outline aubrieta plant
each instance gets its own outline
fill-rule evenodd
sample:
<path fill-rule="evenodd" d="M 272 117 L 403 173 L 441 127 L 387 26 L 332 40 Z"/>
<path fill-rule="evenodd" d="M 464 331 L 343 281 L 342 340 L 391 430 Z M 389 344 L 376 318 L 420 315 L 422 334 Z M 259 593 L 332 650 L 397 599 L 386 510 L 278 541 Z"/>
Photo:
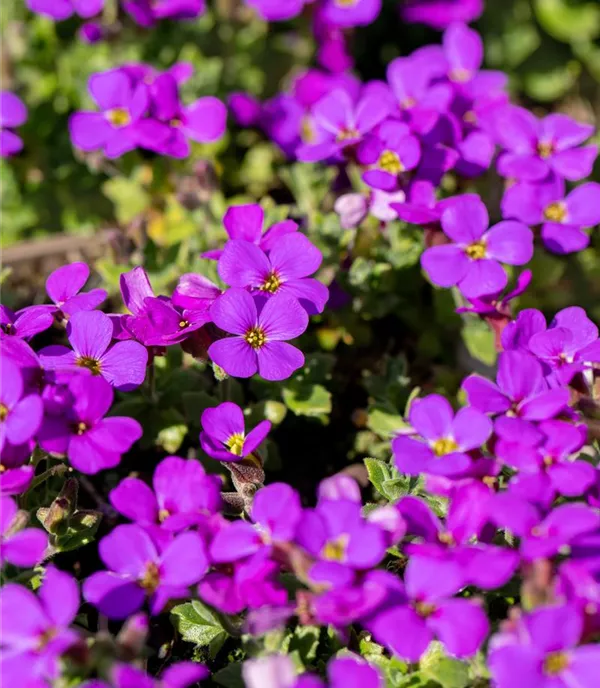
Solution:
<path fill-rule="evenodd" d="M 93 247 L 98 261 L 84 260 L 74 247 L 64 264 L 45 271 L 45 285 L 10 291 L 0 310 L 0 683 L 8 688 L 182 688 L 199 685 L 232 688 L 598 688 L 600 682 L 600 345 L 597 303 L 587 310 L 569 300 L 571 282 L 552 283 L 553 266 L 574 261 L 573 284 L 596 270 L 590 292 L 598 296 L 594 227 L 600 222 L 600 184 L 590 181 L 597 155 L 597 129 L 575 116 L 517 105 L 506 73 L 485 68 L 484 41 L 470 24 L 484 12 L 483 0 L 408 0 L 391 9 L 398 22 L 423 24 L 442 33 L 439 41 L 388 55 L 383 78 L 361 82 L 352 57 L 361 30 L 387 11 L 381 0 L 247 0 L 220 8 L 228 20 L 209 29 L 228 43 L 238 29 L 246 42 L 257 26 L 311 38 L 317 67 L 298 67 L 261 103 L 251 77 L 236 82 L 239 54 L 219 74 L 220 90 L 207 94 L 211 75 L 194 67 L 195 51 L 165 44 L 167 19 L 184 35 L 196 21 L 208 25 L 216 15 L 204 0 L 126 0 L 121 9 L 160 44 L 161 60 L 131 50 L 122 62 L 90 59 L 84 70 L 91 102 L 63 108 L 63 136 L 81 168 L 105 176 L 101 189 L 115 203 L 115 223 Z M 120 3 L 89 0 L 28 0 L 40 28 L 73 17 L 103 17 L 85 29 L 89 56 L 115 42 Z M 34 125 L 15 133 L 36 107 L 14 90 L 0 93 L 0 153 L 21 170 L 32 194 L 48 168 L 26 170 L 28 150 L 40 144 Z M 274 168 L 272 193 L 263 193 L 263 167 Z M 245 147 L 250 148 L 239 170 L 223 170 Z"/>

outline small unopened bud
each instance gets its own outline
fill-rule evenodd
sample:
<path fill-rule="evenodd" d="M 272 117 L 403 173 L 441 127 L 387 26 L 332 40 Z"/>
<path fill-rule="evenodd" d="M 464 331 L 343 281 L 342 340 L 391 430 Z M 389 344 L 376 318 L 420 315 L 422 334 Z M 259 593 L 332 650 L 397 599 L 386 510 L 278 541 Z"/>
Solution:
<path fill-rule="evenodd" d="M 147 616 L 142 613 L 138 613 L 128 619 L 125 623 L 117 636 L 117 645 L 123 654 L 123 658 L 133 659 L 139 656 L 145 646 L 149 631 L 149 625 Z"/>
<path fill-rule="evenodd" d="M 228 376 L 224 369 L 219 366 L 213 362 L 213 371 L 215 378 L 218 382 L 221 382 L 228 378 Z"/>
<path fill-rule="evenodd" d="M 39 508 L 36 514 L 46 531 L 53 534 L 61 535 L 67 532 L 70 519 L 74 513 L 77 507 L 78 483 L 76 479 L 68 479 L 64 484 L 61 491 L 48 508 Z"/>

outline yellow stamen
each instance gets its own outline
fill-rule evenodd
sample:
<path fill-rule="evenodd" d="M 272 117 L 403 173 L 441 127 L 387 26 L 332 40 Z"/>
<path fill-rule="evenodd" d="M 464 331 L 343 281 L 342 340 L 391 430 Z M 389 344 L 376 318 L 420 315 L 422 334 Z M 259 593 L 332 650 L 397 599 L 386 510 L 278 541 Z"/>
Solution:
<path fill-rule="evenodd" d="M 158 519 L 161 523 L 165 521 L 171 515 L 169 511 L 166 509 L 160 509 L 158 515 Z"/>
<path fill-rule="evenodd" d="M 391 174 L 396 175 L 404 171 L 404 167 L 397 153 L 390 150 L 385 150 L 381 155 L 378 162 L 378 167 Z"/>
<path fill-rule="evenodd" d="M 359 132 L 355 128 L 347 127 L 340 130 L 337 135 L 336 140 L 339 142 L 348 141 L 360 138 Z"/>
<path fill-rule="evenodd" d="M 182 329 L 189 327 L 190 324 L 189 321 L 182 319 L 179 323 L 179 328 Z"/>
<path fill-rule="evenodd" d="M 4 404 L 0 403 L 0 422 L 4 421 L 7 417 L 9 413 L 9 411 L 8 407 Z"/>
<path fill-rule="evenodd" d="M 261 291 L 265 291 L 273 294 L 277 292 L 281 285 L 281 281 L 276 273 L 272 272 L 267 278 L 264 282 L 259 288 Z"/>
<path fill-rule="evenodd" d="M 127 126 L 131 123 L 131 118 L 128 111 L 123 108 L 115 108 L 106 112 L 106 117 L 110 123 L 114 126 L 119 128 Z"/>
<path fill-rule="evenodd" d="M 471 76 L 471 72 L 469 70 L 462 68 L 457 68 L 450 71 L 450 78 L 453 82 L 460 83 L 464 83 L 470 80 Z"/>
<path fill-rule="evenodd" d="M 434 604 L 423 602 L 416 602 L 414 606 L 416 613 L 423 618 L 426 618 L 430 616 L 437 610 Z"/>
<path fill-rule="evenodd" d="M 561 202 L 553 202 L 546 207 L 544 211 L 544 218 L 551 222 L 564 222 L 567 212 L 566 205 Z"/>
<path fill-rule="evenodd" d="M 141 587 L 149 594 L 153 594 L 160 584 L 160 573 L 157 564 L 153 562 L 147 562 L 143 577 L 139 582 Z"/>
<path fill-rule="evenodd" d="M 254 327 L 249 329 L 244 336 L 244 338 L 251 347 L 255 349 L 260 349 L 266 342 L 266 337 L 265 333 L 263 329 L 259 327 Z"/>
<path fill-rule="evenodd" d="M 86 423 L 81 421 L 76 426 L 76 434 L 80 436 L 85 433 L 88 429 L 88 427 Z"/>
<path fill-rule="evenodd" d="M 347 535 L 342 534 L 337 539 L 326 542 L 321 552 L 322 557 L 327 560 L 340 562 L 344 560 L 346 555 L 346 551 L 349 539 Z"/>
<path fill-rule="evenodd" d="M 570 658 L 566 653 L 560 652 L 554 652 L 556 653 L 551 653 L 545 658 L 544 665 L 544 673 L 551 675 L 556 675 L 561 673 L 570 665 Z"/>
<path fill-rule="evenodd" d="M 76 361 L 77 366 L 89 369 L 93 375 L 99 375 L 101 371 L 101 366 L 99 361 L 93 358 L 85 356 L 80 356 Z"/>
<path fill-rule="evenodd" d="M 458 449 L 458 445 L 453 438 L 442 438 L 437 440 L 432 443 L 431 447 L 436 456 L 440 457 L 454 452 Z"/>
<path fill-rule="evenodd" d="M 465 252 L 470 259 L 475 260 L 480 260 L 486 257 L 486 246 L 484 241 L 478 241 L 480 242 L 475 242 L 469 245 L 465 248 Z"/>
<path fill-rule="evenodd" d="M 300 133 L 302 141 L 306 143 L 314 143 L 316 136 L 312 123 L 309 117 L 303 117 L 300 128 Z"/>
<path fill-rule="evenodd" d="M 228 439 L 225 444 L 231 453 L 237 456 L 242 456 L 243 449 L 245 438 L 242 433 L 233 433 Z"/>
<path fill-rule="evenodd" d="M 553 142 L 539 142 L 537 146 L 537 151 L 541 158 L 547 158 L 551 156 L 555 152 L 555 148 Z"/>

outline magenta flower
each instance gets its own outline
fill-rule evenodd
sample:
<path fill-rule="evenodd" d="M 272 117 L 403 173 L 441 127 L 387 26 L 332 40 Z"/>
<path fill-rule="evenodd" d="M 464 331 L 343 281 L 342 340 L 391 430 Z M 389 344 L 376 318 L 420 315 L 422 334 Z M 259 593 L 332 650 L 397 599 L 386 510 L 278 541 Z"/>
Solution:
<path fill-rule="evenodd" d="M 0 643 L 2 650 L 2 681 L 12 686 L 42 686 L 59 678 L 61 674 L 59 660 L 62 654 L 78 640 L 78 634 L 69 628 L 79 609 L 79 592 L 75 580 L 52 566 L 47 566 L 42 584 L 37 596 L 26 587 L 10 582 L 0 589 L 0 624 L 3 630 Z"/>
<path fill-rule="evenodd" d="M 434 394 L 414 401 L 410 406 L 409 420 L 416 433 L 421 436 L 422 441 L 405 436 L 396 437 L 392 442 L 395 464 L 400 472 L 410 475 L 428 473 L 436 475 L 455 476 L 467 471 L 472 464 L 467 452 L 478 449 L 487 441 L 493 430 L 490 420 L 476 408 L 467 407 L 459 410 L 455 416 L 449 402 L 443 397 Z"/>
<path fill-rule="evenodd" d="M 262 108 L 260 102 L 253 96 L 244 92 L 235 92 L 230 94 L 227 103 L 231 113 L 236 123 L 243 127 L 251 127 L 256 126 L 259 122 Z"/>
<path fill-rule="evenodd" d="M 246 241 L 256 245 L 267 254 L 279 239 L 288 234 L 296 232 L 298 228 L 298 224 L 292 220 L 285 220 L 274 224 L 263 232 L 264 216 L 264 211 L 262 207 L 256 204 L 249 204 L 245 205 L 237 205 L 229 207 L 223 218 L 223 224 L 229 239 Z M 203 258 L 219 259 L 223 252 L 222 248 L 203 253 Z"/>
<path fill-rule="evenodd" d="M 210 321 L 209 304 L 205 303 L 200 304 L 201 310 L 193 310 L 177 308 L 170 300 L 163 297 L 154 298 L 149 296 L 144 303 L 144 312 L 142 318 L 126 318 L 125 327 L 129 329 L 138 340 L 142 341 L 145 346 L 168 346 L 182 342 L 194 332 Z"/>
<path fill-rule="evenodd" d="M 83 598 L 95 606 L 110 619 L 123 619 L 140 609 L 147 595 L 150 599 L 150 610 L 153 615 L 159 614 L 170 599 L 188 596 L 188 587 L 199 581 L 209 568 L 203 539 L 196 532 L 184 532 L 174 537 L 163 550 L 159 551 L 148 533 L 138 525 L 119 525 L 100 541 L 98 549 L 103 563 L 109 570 L 95 573 L 86 579 L 83 585 Z"/>
<path fill-rule="evenodd" d="M 186 107 L 179 101 L 178 82 L 173 74 L 166 72 L 155 77 L 150 86 L 151 110 L 155 119 L 146 119 L 140 122 L 138 128 L 140 141 L 143 146 L 158 153 L 178 158 L 188 157 L 191 150 L 188 139 L 202 143 L 213 142 L 222 136 L 226 127 L 227 109 L 221 101 L 213 97 L 200 98 Z"/>
<path fill-rule="evenodd" d="M 457 286 L 466 298 L 476 298 L 501 291 L 507 284 L 507 275 L 500 262 L 512 265 L 523 265 L 531 260 L 533 253 L 533 235 L 530 229 L 521 223 L 510 221 L 500 222 L 488 230 L 489 219 L 486 207 L 481 200 L 470 197 L 458 197 L 454 203 L 445 209 L 441 221 L 444 232 L 454 243 L 429 248 L 422 254 L 421 263 L 433 283 L 443 287 Z"/>
<path fill-rule="evenodd" d="M 211 559 L 217 563 L 231 563 L 255 555 L 263 550 L 270 551 L 273 544 L 290 542 L 296 534 L 298 526 L 303 518 L 299 495 L 289 485 L 282 483 L 274 483 L 260 489 L 254 497 L 251 513 L 252 523 L 240 520 L 231 523 L 216 534 L 211 544 L 210 551 Z"/>
<path fill-rule="evenodd" d="M 69 130 L 73 144 L 85 151 L 102 149 L 107 158 L 116 158 L 137 147 L 139 140 L 138 126 L 149 105 L 148 87 L 143 83 L 134 84 L 125 72 L 119 68 L 92 75 L 88 83 L 90 94 L 102 112 L 77 112 L 69 119 Z"/>
<path fill-rule="evenodd" d="M 28 339 L 49 328 L 53 323 L 54 319 L 52 314 L 46 306 L 33 306 L 27 307 L 15 313 L 7 307 L 0 304 L 0 338 L 7 336 L 12 336 L 22 339 Z"/>
<path fill-rule="evenodd" d="M 520 351 L 504 351 L 499 358 L 496 384 L 478 375 L 470 375 L 463 383 L 462 387 L 466 393 L 469 403 L 479 410 L 493 415 L 510 413 L 524 420 L 536 421 L 549 420 L 557 415 L 567 407 L 570 397 L 568 389 L 548 389 L 540 363 L 531 355 Z"/>
<path fill-rule="evenodd" d="M 112 668 L 110 674 L 112 688 L 187 688 L 208 677 L 209 673 L 206 667 L 196 662 L 187 661 L 173 663 L 161 673 L 159 679 L 155 679 L 136 667 L 127 664 L 115 663 Z M 81 688 L 110 688 L 105 682 L 96 681 L 83 684 Z"/>
<path fill-rule="evenodd" d="M 79 293 L 89 278 L 90 271 L 88 265 L 82 262 L 76 262 L 61 267 L 53 271 L 46 281 L 46 291 L 59 313 L 70 316 L 77 312 L 93 310 L 101 304 L 107 297 L 107 292 L 102 289 L 96 289 L 83 293 Z"/>
<path fill-rule="evenodd" d="M 347 147 L 356 145 L 363 136 L 371 131 L 390 114 L 391 106 L 389 101 L 381 98 L 379 94 L 366 92 L 355 104 L 346 90 L 336 89 L 326 95 L 313 106 L 311 120 L 314 130 L 310 138 L 314 138 L 316 142 L 300 145 L 296 152 L 298 159 L 305 162 L 313 162 L 340 155 Z"/>
<path fill-rule="evenodd" d="M 210 311 L 214 323 L 223 330 L 235 336 L 218 340 L 211 345 L 208 351 L 210 358 L 230 375 L 243 378 L 253 376 L 257 371 L 265 379 L 275 381 L 285 379 L 304 364 L 304 356 L 299 350 L 285 341 L 296 337 L 304 332 L 308 324 L 308 315 L 297 299 L 283 294 L 277 294 L 262 304 L 242 289 L 230 289 L 217 299 Z"/>
<path fill-rule="evenodd" d="M 151 27 L 158 21 L 164 19 L 183 20 L 196 18 L 205 12 L 205 0 L 166 0 L 156 3 L 149 0 L 126 0 L 123 4 L 124 9 L 134 20 L 139 25 L 145 27 Z"/>
<path fill-rule="evenodd" d="M 187 273 L 180 276 L 178 283 L 173 293 L 172 300 L 173 305 L 184 312 L 190 311 L 197 312 L 208 311 L 214 302 L 222 293 L 221 289 L 215 285 L 212 281 L 202 275 L 191 273 Z"/>
<path fill-rule="evenodd" d="M 219 275 L 224 282 L 232 287 L 245 288 L 269 298 L 276 294 L 283 294 L 296 298 L 307 311 L 309 315 L 322 312 L 329 295 L 327 287 L 317 280 L 308 277 L 318 269 L 322 261 L 322 254 L 310 241 L 307 237 L 299 233 L 294 233 L 282 237 L 275 242 L 267 256 L 258 246 L 242 240 L 230 240 L 225 246 L 218 264 Z"/>
<path fill-rule="evenodd" d="M 539 607 L 522 616 L 519 620 L 514 639 L 509 634 L 505 641 L 502 634 L 492 638 L 488 664 L 496 688 L 513 688 L 529 686 L 540 688 L 569 688 L 573 686 L 592 688 L 596 685 L 600 669 L 600 647 L 595 644 L 578 646 L 584 632 L 584 621 L 582 613 L 575 605 L 565 604 L 555 606 Z"/>
<path fill-rule="evenodd" d="M 477 602 L 451 597 L 457 590 L 456 581 L 440 576 L 436 561 L 418 557 L 410 558 L 405 570 L 404 586 L 398 581 L 394 605 L 375 615 L 368 625 L 376 640 L 407 661 L 417 662 L 435 637 L 442 642 L 449 653 L 457 657 L 466 657 L 474 655 L 488 634 L 489 626 L 485 612 Z"/>
<path fill-rule="evenodd" d="M 470 299 L 471 307 L 461 307 L 456 309 L 457 313 L 469 312 L 493 318 L 505 318 L 510 316 L 510 302 L 524 293 L 531 282 L 532 274 L 531 270 L 525 270 L 518 276 L 514 288 L 503 296 L 501 292 L 484 296 L 480 298 L 474 298 Z"/>
<path fill-rule="evenodd" d="M 540 360 L 550 367 L 553 371 L 555 380 L 561 384 L 567 384 L 576 373 L 591 367 L 600 362 L 600 340 L 598 336 L 598 327 L 588 318 L 584 309 L 576 306 L 563 309 L 557 313 L 548 329 L 532 332 L 527 344 L 528 349 Z"/>
<path fill-rule="evenodd" d="M 387 544 L 383 529 L 367 520 L 362 516 L 360 503 L 348 499 L 334 500 L 327 499 L 319 502 L 316 508 L 304 510 L 300 527 L 296 534 L 296 542 L 317 560 L 308 574 L 313 581 L 333 585 L 343 580 L 346 584 L 353 579 L 352 570 L 364 570 L 375 566 L 385 555 Z"/>
<path fill-rule="evenodd" d="M 230 402 L 225 402 L 214 408 L 208 408 L 202 413 L 201 420 L 202 431 L 200 435 L 200 443 L 203 450 L 211 457 L 223 461 L 238 461 L 252 454 L 265 439 L 271 428 L 271 423 L 267 420 L 262 421 L 246 436 L 245 431 L 245 426 L 243 413 L 240 407 Z"/>
<path fill-rule="evenodd" d="M 287 0 L 285 3 L 278 0 L 247 0 L 247 4 L 254 8 L 263 19 L 267 21 L 283 21 L 294 18 L 301 13 L 306 3 L 313 1 L 311 0 Z"/>
<path fill-rule="evenodd" d="M 111 346 L 113 335 L 113 323 L 106 314 L 96 311 L 79 311 L 71 317 L 67 326 L 67 335 L 73 350 L 61 345 L 53 345 L 43 348 L 39 353 L 43 365 L 46 369 L 63 370 L 76 370 L 83 367 L 96 376 L 101 376 L 118 390 L 126 391 L 136 388 L 144 381 L 148 356 L 146 348 L 136 341 L 118 342 Z"/>
<path fill-rule="evenodd" d="M 45 532 L 37 528 L 24 528 L 28 518 L 27 512 L 19 512 L 17 505 L 10 497 L 1 496 L 0 501 L 0 565 L 3 565 L 4 561 L 19 567 L 26 568 L 33 567 L 41 561 L 48 544 L 48 537 Z"/>
<path fill-rule="evenodd" d="M 23 378 L 19 367 L 12 361 L 3 356 L 0 371 L 0 452 L 4 451 L 5 443 L 16 446 L 25 444 L 35 436 L 39 429 L 43 418 L 43 402 L 38 394 L 24 394 Z"/>
<path fill-rule="evenodd" d="M 565 254 L 585 249 L 589 245 L 590 237 L 583 229 L 598 225 L 600 221 L 600 184 L 591 182 L 583 184 L 566 194 L 564 181 L 559 177 L 553 175 L 542 183 L 533 184 L 522 182 L 514 185 L 507 190 L 502 201 L 502 212 L 504 217 L 516 219 L 530 225 L 541 225 L 541 236 L 546 248 L 554 253 Z"/>
<path fill-rule="evenodd" d="M 597 146 L 578 147 L 593 134 L 594 126 L 581 124 L 562 114 L 552 114 L 539 121 L 529 110 L 511 105 L 496 112 L 494 116 L 494 131 L 498 142 L 505 150 L 498 159 L 497 168 L 501 176 L 530 181 L 542 180 L 551 172 L 567 180 L 576 181 L 590 175 L 593 164 L 597 156 Z"/>
<path fill-rule="evenodd" d="M 446 29 L 452 22 L 461 22 L 470 23 L 479 17 L 483 11 L 483 0 L 408 0 L 399 7 L 403 18 L 407 23 L 422 23 L 439 30 Z"/>
<path fill-rule="evenodd" d="M 368 135 L 359 145 L 357 151 L 357 161 L 368 168 L 362 175 L 363 180 L 371 187 L 389 191 L 397 188 L 402 174 L 414 169 L 419 162 L 421 151 L 418 138 L 412 135 L 409 128 L 406 124 L 391 120 L 383 122 L 378 128 L 376 135 Z"/>
<path fill-rule="evenodd" d="M 83 18 L 90 18 L 100 13 L 104 4 L 104 0 L 27 0 L 27 6 L 31 11 L 51 18 L 55 20 L 60 21 L 67 19 L 75 14 Z"/>
<path fill-rule="evenodd" d="M 13 93 L 6 91 L 0 91 L 0 157 L 8 157 L 16 154 L 21 151 L 23 147 L 23 143 L 20 137 L 11 130 L 22 125 L 27 120 L 27 109 L 21 100 Z"/>
<path fill-rule="evenodd" d="M 382 0 L 325 0 L 322 11 L 324 20 L 331 25 L 344 28 L 349 27 L 368 25 L 376 19 L 381 10 Z"/>
<path fill-rule="evenodd" d="M 129 477 L 124 479 L 109 494 L 110 503 L 121 514 L 142 526 L 159 525 L 170 531 L 178 531 L 191 525 L 199 523 L 207 517 L 217 512 L 221 504 L 220 490 L 221 482 L 218 476 L 207 475 L 198 461 L 169 456 L 160 462 L 155 469 L 151 488 L 140 479 Z"/>
<path fill-rule="evenodd" d="M 534 505 L 507 491 L 496 495 L 490 511 L 490 519 L 499 527 L 506 528 L 520 538 L 520 552 L 523 559 L 527 561 L 550 557 L 557 554 L 563 548 L 581 536 L 591 534 L 600 527 L 600 515 L 597 510 L 582 503 L 569 503 L 558 506 L 544 518 Z"/>
<path fill-rule="evenodd" d="M 66 406 L 64 415 L 53 416 L 47 414 L 39 434 L 40 445 L 48 452 L 68 455 L 71 464 L 83 473 L 94 474 L 104 469 L 111 468 L 119 464 L 121 458 L 142 435 L 142 429 L 138 422 L 128 417 L 104 417 L 112 405 L 114 393 L 110 385 L 101 378 L 84 374 L 74 375 L 68 386 L 69 392 L 72 396 L 71 403 Z"/>

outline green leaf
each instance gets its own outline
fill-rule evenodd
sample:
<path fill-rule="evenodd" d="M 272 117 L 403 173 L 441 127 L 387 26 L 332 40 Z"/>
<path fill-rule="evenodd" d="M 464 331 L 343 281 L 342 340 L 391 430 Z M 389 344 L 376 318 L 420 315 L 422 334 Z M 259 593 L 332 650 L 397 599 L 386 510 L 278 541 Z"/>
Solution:
<path fill-rule="evenodd" d="M 597 2 L 590 2 L 575 4 L 570 3 L 565 0 L 534 0 L 535 13 L 540 24 L 551 36 L 558 40 L 569 43 L 583 42 L 596 38 L 600 33 L 600 6 Z"/>
<path fill-rule="evenodd" d="M 369 480 L 380 494 L 385 497 L 387 496 L 384 490 L 383 485 L 384 482 L 390 479 L 390 470 L 389 466 L 386 462 L 373 458 L 365 458 L 364 462 L 367 469 Z"/>
<path fill-rule="evenodd" d="M 426 654 L 422 657 L 420 664 L 421 670 L 424 676 L 432 679 L 440 683 L 443 688 L 465 688 L 470 685 L 469 665 L 465 662 L 449 657 L 445 653 L 442 645 L 438 642 L 433 642 L 430 646 Z"/>
<path fill-rule="evenodd" d="M 102 188 L 105 195 L 113 202 L 117 219 L 123 224 L 127 224 L 133 220 L 136 216 L 148 208 L 150 204 L 150 197 L 140 184 L 134 180 L 123 177 L 115 177 L 103 183 Z"/>
<path fill-rule="evenodd" d="M 284 388 L 282 393 L 285 404 L 295 414 L 301 416 L 310 416 L 312 417 L 326 415 L 330 413 L 332 407 L 331 394 L 326 388 L 321 385 L 309 385 L 301 384 L 288 388 Z"/>
<path fill-rule="evenodd" d="M 174 607 L 171 613 L 174 618 L 174 624 L 185 641 L 193 643 L 198 646 L 210 646 L 211 656 L 216 654 L 226 639 L 228 635 L 217 615 L 199 601 L 195 600 Z"/>
<path fill-rule="evenodd" d="M 231 663 L 211 676 L 212 680 L 219 685 L 225 688 L 245 688 L 245 684 L 242 675 L 242 664 L 238 662 L 236 663 Z"/>
<path fill-rule="evenodd" d="M 462 337 L 466 347 L 469 352 L 473 357 L 487 365 L 491 366 L 496 362 L 497 354 L 495 343 L 495 336 L 492 330 L 485 321 L 475 318 L 468 318 L 462 331 Z"/>
<path fill-rule="evenodd" d="M 188 422 L 198 427 L 202 412 L 208 408 L 214 407 L 218 405 L 218 400 L 214 397 L 205 392 L 202 391 L 198 392 L 185 392 L 181 395 L 184 413 Z"/>
<path fill-rule="evenodd" d="M 290 639 L 288 651 L 290 653 L 297 651 L 303 666 L 307 666 L 316 658 L 320 635 L 320 627 L 316 626 L 298 626 L 294 632 Z"/>
<path fill-rule="evenodd" d="M 402 416 L 381 406 L 378 406 L 369 411 L 367 422 L 367 427 L 380 436 L 386 438 L 390 438 L 396 434 L 400 429 L 408 427 Z"/>

